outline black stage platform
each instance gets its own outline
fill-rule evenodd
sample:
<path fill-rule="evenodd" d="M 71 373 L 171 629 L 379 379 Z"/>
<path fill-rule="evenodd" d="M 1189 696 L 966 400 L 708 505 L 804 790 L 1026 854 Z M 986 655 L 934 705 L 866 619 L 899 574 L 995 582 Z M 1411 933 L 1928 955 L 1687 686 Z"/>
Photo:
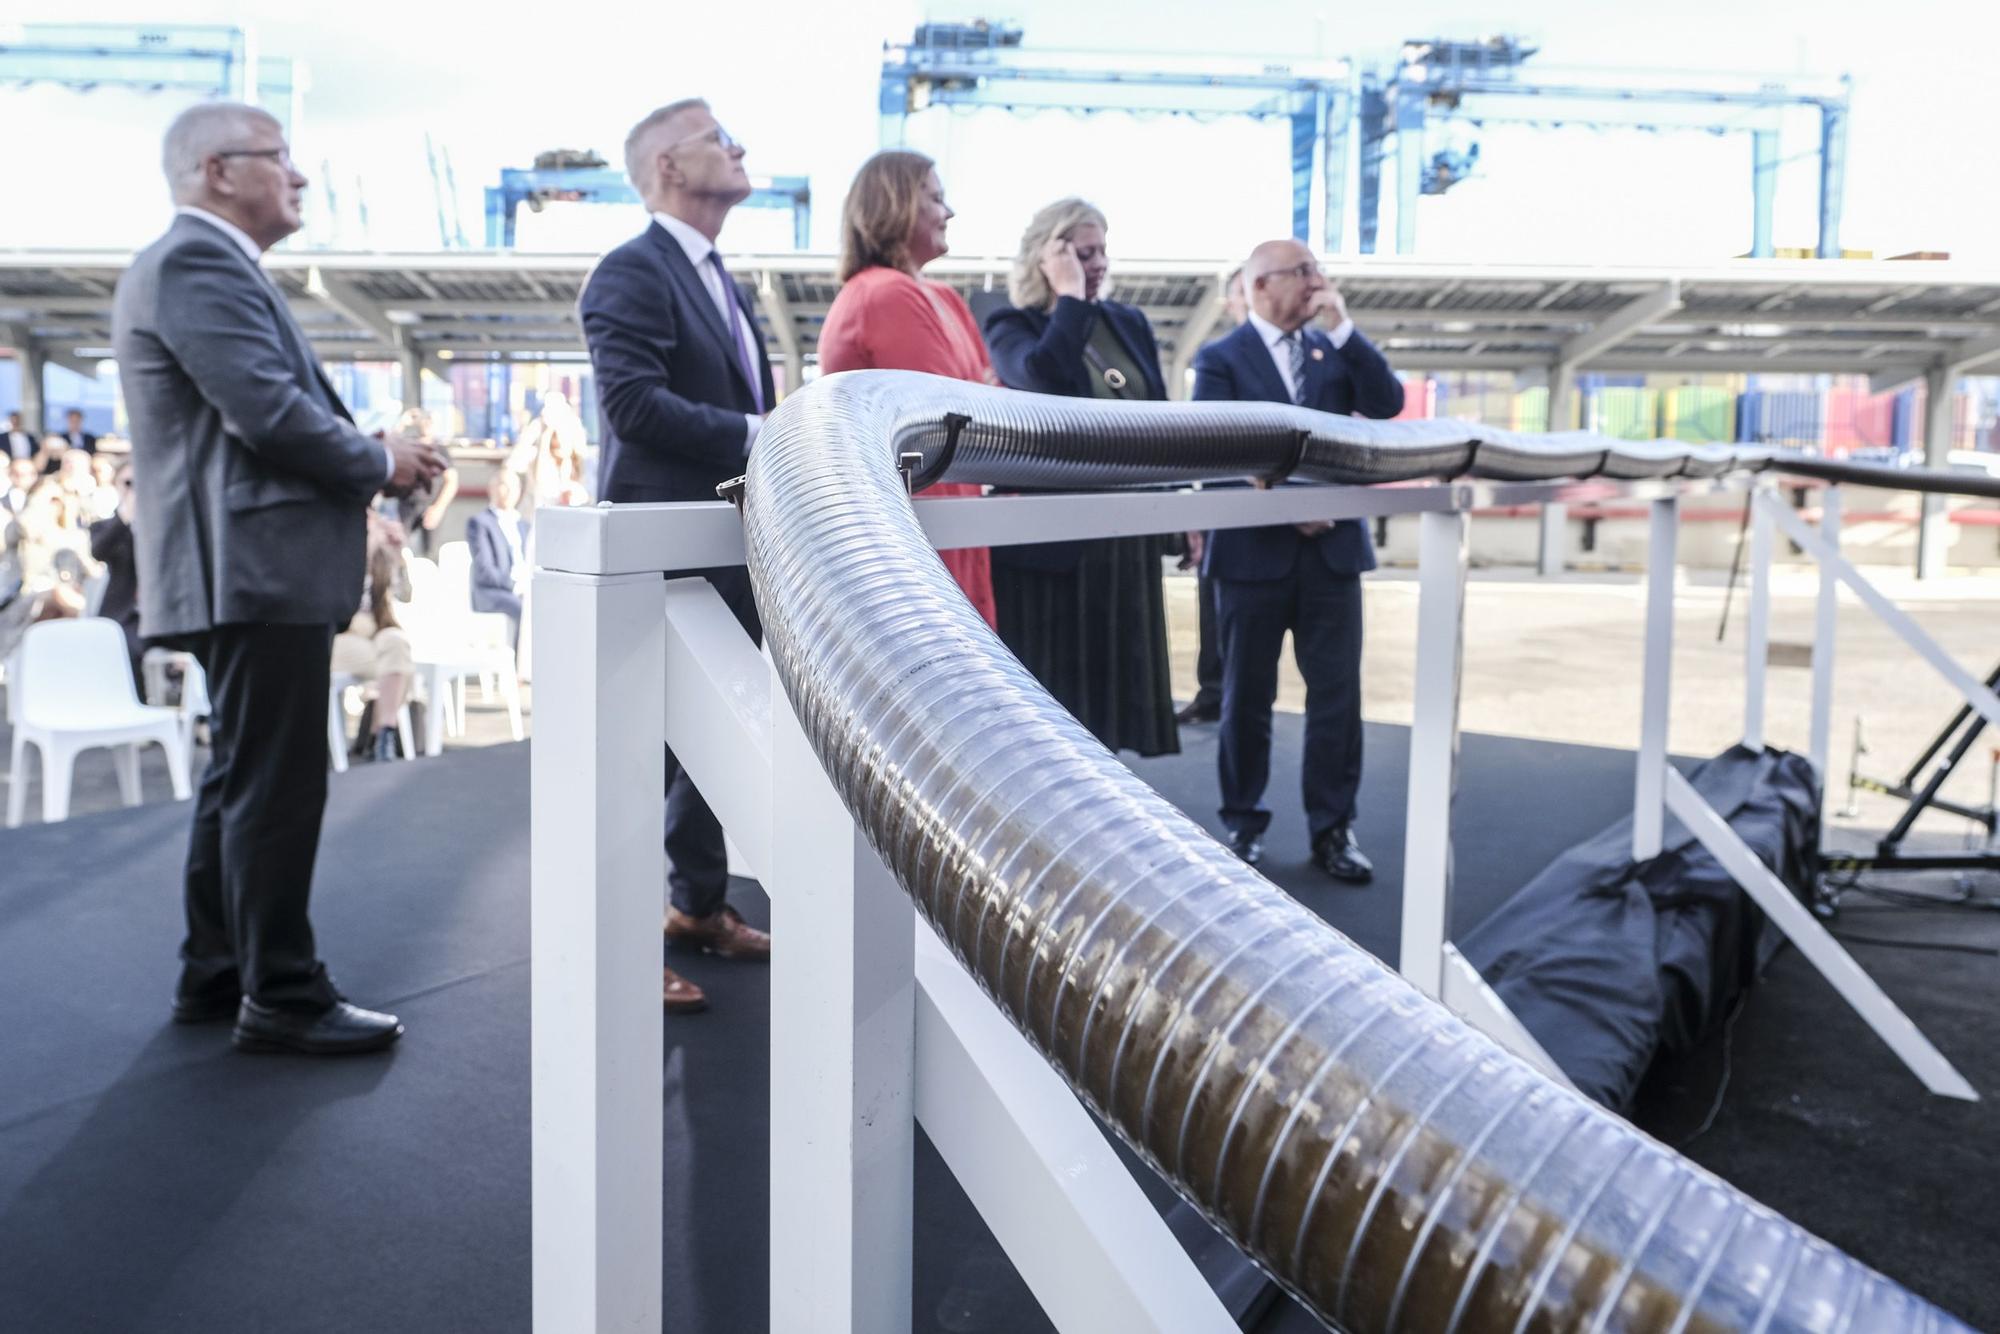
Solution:
<path fill-rule="evenodd" d="M 235 1055 L 223 1027 L 180 1029 L 164 1022 L 178 931 L 177 881 L 189 808 L 166 803 L 0 834 L 0 1328 L 46 1334 L 519 1331 L 530 1329 L 529 1242 L 527 748 L 516 745 L 352 772 L 335 780 L 315 904 L 323 951 L 356 1000 L 399 1010 L 411 1032 L 389 1057 L 333 1061 Z M 1987 1208 L 2000 1182 L 1994 1107 L 1930 1099 L 1795 954 L 1785 953 L 1734 1029 L 1726 1097 L 1689 1152 L 1743 1188 L 1975 1323 L 2000 1324 L 2000 1250 Z M 702 959 L 686 968 L 715 1001 L 708 1015 L 667 1021 L 663 1076 L 668 1144 L 666 1279 L 669 1331 L 744 1334 L 766 1328 L 766 972 Z M 1457 927 L 1474 924 L 1562 848 L 1624 813 L 1632 766 L 1625 752 L 1467 736 L 1459 811 Z M 915 1328 L 964 1334 L 1048 1328 L 1003 1255 L 926 1144 L 918 1168 Z M 1375 889 L 1337 888 L 1309 869 L 1293 783 L 1282 783 L 1266 872 L 1369 949 L 1391 955 L 1397 936 L 1404 733 L 1372 727 L 1361 839 L 1382 872 Z M 1866 963 L 1988 1098 L 2000 1097 L 2000 1047 L 1992 1038 L 1997 962 L 1992 956 L 1856 945 Z M 1671 1143 L 1693 1135 L 1713 1106 L 1724 1054 L 1721 1045 L 1654 1084 L 1641 1121 Z M 1881 937 L 2000 945 L 2000 913 L 1851 913 L 1840 929 Z M 1189 728 L 1185 755 L 1137 766 L 1164 793 L 1213 824 L 1213 729 Z M 1280 714 L 1276 773 L 1295 775 L 1299 719 Z M 753 921 L 769 920 L 761 894 L 740 885 L 735 899 Z M 1281 1308 L 1260 1329 L 1306 1330 L 1303 1312 Z"/>

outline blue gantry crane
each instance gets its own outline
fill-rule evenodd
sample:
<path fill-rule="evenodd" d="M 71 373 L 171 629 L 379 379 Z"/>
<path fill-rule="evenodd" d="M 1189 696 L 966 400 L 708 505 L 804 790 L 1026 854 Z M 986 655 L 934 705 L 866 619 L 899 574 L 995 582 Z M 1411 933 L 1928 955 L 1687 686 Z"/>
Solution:
<path fill-rule="evenodd" d="M 1393 144 L 1396 160 L 1396 251 L 1414 252 L 1419 197 L 1443 194 L 1472 175 L 1480 160 L 1478 143 L 1425 153 L 1429 122 L 1520 123 L 1548 128 L 1749 131 L 1753 148 L 1753 256 L 1770 256 L 1781 122 L 1786 111 L 1804 106 L 1819 112 L 1820 207 L 1818 255 L 1837 257 L 1849 102 L 1848 81 L 1748 80 L 1706 75 L 1600 72 L 1527 78 L 1520 68 L 1538 50 L 1514 37 L 1406 42 L 1392 71 L 1358 73 L 1353 60 L 1280 63 L 1225 58 L 1030 51 L 1023 48 L 1021 27 L 982 21 L 924 23 L 908 43 L 885 43 L 880 84 L 880 139 L 885 148 L 904 143 L 909 118 L 934 107 L 999 108 L 1020 112 L 1052 109 L 1287 119 L 1291 128 L 1294 237 L 1308 240 L 1315 171 L 1325 200 L 1323 235 L 1327 251 L 1341 250 L 1350 142 L 1359 143 L 1358 242 L 1363 254 L 1377 250 L 1385 162 Z"/>
<path fill-rule="evenodd" d="M 1345 209 L 1348 134 L 1356 87 L 1349 61 L 1274 62 L 1220 58 L 1023 51 L 1020 27 L 976 21 L 965 23 L 925 22 L 908 44 L 885 44 L 879 93 L 880 145 L 893 148 L 905 143 L 908 118 L 934 107 L 999 108 L 1020 112 L 1059 109 L 1088 114 L 1108 111 L 1285 120 L 1290 124 L 1293 234 L 1308 240 L 1315 172 L 1323 183 L 1325 248 L 1338 252 Z"/>
<path fill-rule="evenodd" d="M 265 107 L 295 137 L 308 80 L 304 66 L 292 58 L 261 54 L 252 31 L 230 26 L 206 25 L 29 24 L 0 27 L 0 87 L 24 87 L 45 84 L 86 92 L 103 87 L 230 97 Z"/>
<path fill-rule="evenodd" d="M 1367 254 L 1376 248 L 1385 157 L 1393 139 L 1396 157 L 1396 253 L 1415 251 L 1418 196 L 1444 193 L 1464 178 L 1478 145 L 1467 156 L 1448 151 L 1425 157 L 1426 122 L 1460 120 L 1474 124 L 1513 123 L 1551 129 L 1569 128 L 1702 131 L 1717 134 L 1748 130 L 1752 140 L 1753 258 L 1773 255 L 1772 229 L 1783 114 L 1797 107 L 1818 112 L 1819 220 L 1816 254 L 1822 258 L 1838 258 L 1850 91 L 1849 80 L 1775 80 L 1644 72 L 1549 72 L 1547 79 L 1523 76 L 1522 67 L 1538 50 L 1511 36 L 1466 41 L 1442 39 L 1405 42 L 1397 66 L 1385 77 L 1370 71 L 1363 79 L 1359 102 L 1360 172 L 1358 195 L 1360 249 Z"/>
<path fill-rule="evenodd" d="M 640 199 L 622 171 L 611 167 L 596 153 L 556 150 L 538 155 L 531 169 L 502 169 L 500 183 L 485 189 L 486 243 L 490 248 L 510 248 L 515 244 L 517 211 L 523 203 L 536 213 L 553 201 L 638 204 Z M 809 249 L 811 209 L 809 177 L 752 177 L 753 194 L 743 202 L 748 206 L 784 208 L 792 210 L 795 247 Z"/>

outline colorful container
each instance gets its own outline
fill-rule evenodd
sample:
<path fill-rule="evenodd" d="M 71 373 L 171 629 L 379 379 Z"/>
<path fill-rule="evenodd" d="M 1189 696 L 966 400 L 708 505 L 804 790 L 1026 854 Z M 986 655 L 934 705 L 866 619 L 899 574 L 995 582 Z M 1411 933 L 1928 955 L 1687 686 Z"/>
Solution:
<path fill-rule="evenodd" d="M 1694 443 L 1729 443 L 1735 441 L 1737 396 L 1727 389 L 1693 386 L 1685 386 L 1666 391 L 1664 398 L 1664 435 L 1668 438 Z"/>

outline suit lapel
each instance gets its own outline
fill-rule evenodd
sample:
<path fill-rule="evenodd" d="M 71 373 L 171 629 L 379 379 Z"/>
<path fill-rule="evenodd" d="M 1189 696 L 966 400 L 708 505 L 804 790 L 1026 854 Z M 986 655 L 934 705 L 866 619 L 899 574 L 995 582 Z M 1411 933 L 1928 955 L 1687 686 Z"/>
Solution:
<path fill-rule="evenodd" d="M 695 308 L 716 344 L 729 350 L 725 359 L 745 389 L 757 392 L 745 376 L 738 348 L 702 277 L 697 273 L 680 243 L 657 222 L 649 224 L 649 234 L 663 254 L 671 280 L 679 287 L 679 299 L 682 306 Z M 741 311 L 740 291 L 732 291 L 731 295 Z"/>
<path fill-rule="evenodd" d="M 1231 337 L 1237 340 L 1238 361 L 1246 368 L 1251 382 L 1261 389 L 1258 398 L 1262 401 L 1289 403 L 1291 399 L 1270 352 L 1259 331 L 1246 321 Z"/>
<path fill-rule="evenodd" d="M 292 313 L 281 288 L 262 266 L 243 253 L 233 241 L 225 237 L 226 249 L 240 260 L 249 277 L 257 286 L 292 343 L 295 358 L 309 368 L 312 378 L 333 410 L 352 425 L 351 414 L 325 374 L 324 369 L 306 334 Z M 211 235 L 217 230 L 199 219 L 183 218 L 177 224 L 203 228 Z"/>
<path fill-rule="evenodd" d="M 1109 309 L 1105 308 L 1100 310 L 1100 317 L 1127 354 L 1133 364 L 1139 367 L 1147 381 L 1149 393 L 1162 398 L 1166 397 L 1165 385 L 1153 382 L 1154 364 L 1125 332 L 1122 319 L 1114 318 Z"/>

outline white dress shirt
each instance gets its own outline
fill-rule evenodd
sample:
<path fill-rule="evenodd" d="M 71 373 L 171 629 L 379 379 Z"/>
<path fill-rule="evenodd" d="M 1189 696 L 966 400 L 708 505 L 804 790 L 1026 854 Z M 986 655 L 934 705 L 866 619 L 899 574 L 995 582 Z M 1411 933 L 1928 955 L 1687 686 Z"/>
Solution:
<path fill-rule="evenodd" d="M 757 366 L 757 349 L 748 341 L 755 336 L 754 323 L 735 303 L 735 294 L 727 291 L 715 265 L 709 263 L 709 256 L 717 250 L 715 244 L 696 228 L 666 212 L 655 212 L 650 215 L 681 247 L 716 307 L 725 329 L 732 328 L 732 310 L 735 324 L 739 331 L 739 345 L 747 365 L 753 368 Z M 752 446 L 760 430 L 762 419 L 755 414 L 744 414 L 747 423 L 746 448 Z"/>
<path fill-rule="evenodd" d="M 1288 334 L 1252 310 L 1248 314 L 1248 320 L 1262 338 L 1291 400 L 1297 402 L 1298 388 L 1294 381 L 1289 349 L 1284 345 Z M 1356 329 L 1351 319 L 1344 319 L 1327 334 L 1336 350 L 1343 348 Z M 1303 338 L 1303 326 L 1300 333 Z"/>
<path fill-rule="evenodd" d="M 243 252 L 253 265 L 261 266 L 262 250 L 250 236 L 225 218 L 195 206 L 179 206 L 176 214 L 197 218 L 219 230 Z M 385 442 L 383 448 L 386 463 L 385 484 L 393 478 L 395 470 L 395 455 Z"/>

